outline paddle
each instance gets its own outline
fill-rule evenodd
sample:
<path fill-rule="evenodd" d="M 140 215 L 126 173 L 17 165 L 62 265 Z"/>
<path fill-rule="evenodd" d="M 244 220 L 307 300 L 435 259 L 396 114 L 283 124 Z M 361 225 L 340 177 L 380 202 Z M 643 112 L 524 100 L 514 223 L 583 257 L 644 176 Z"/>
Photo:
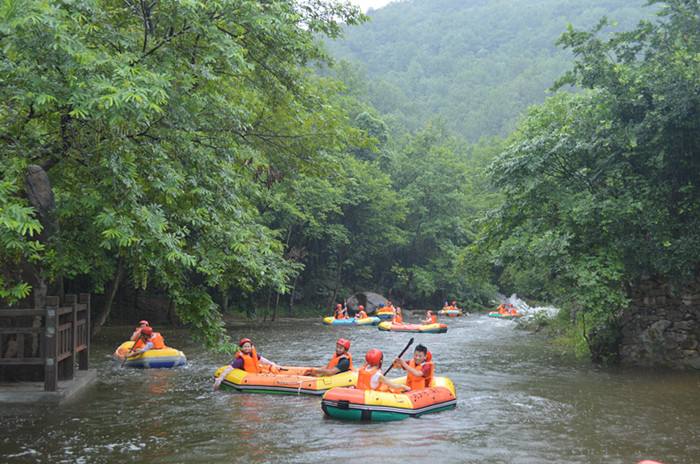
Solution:
<path fill-rule="evenodd" d="M 411 338 L 407 344 L 401 352 L 397 357 L 397 358 L 401 358 L 412 344 L 413 344 L 415 338 Z M 383 374 L 385 377 L 389 371 L 393 368 L 393 362 L 389 367 Z"/>
<path fill-rule="evenodd" d="M 133 356 L 133 348 L 138 340 L 139 339 L 137 339 L 129 350 L 128 350 L 123 359 L 120 367 L 123 368 L 126 362 L 130 356 Z"/>

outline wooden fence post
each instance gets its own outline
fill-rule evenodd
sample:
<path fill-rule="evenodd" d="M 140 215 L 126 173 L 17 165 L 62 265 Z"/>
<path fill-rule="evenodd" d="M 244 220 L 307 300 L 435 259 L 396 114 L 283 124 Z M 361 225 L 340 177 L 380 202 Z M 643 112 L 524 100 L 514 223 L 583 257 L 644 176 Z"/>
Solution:
<path fill-rule="evenodd" d="M 58 297 L 52 296 L 46 297 L 45 316 L 44 347 L 45 345 L 44 374 L 44 391 L 56 391 L 57 388 L 58 374 L 56 358 L 57 348 L 57 335 L 58 315 L 59 301 Z"/>
<path fill-rule="evenodd" d="M 72 307 L 71 320 L 70 353 L 71 351 L 71 356 L 64 361 L 66 363 L 64 372 L 67 379 L 73 379 L 74 375 L 76 358 L 77 336 L 77 297 L 75 294 L 65 295 L 65 302 L 67 305 Z"/>
<path fill-rule="evenodd" d="M 81 293 L 79 296 L 79 302 L 86 305 L 84 329 L 82 333 L 84 334 L 86 348 L 78 354 L 79 370 L 88 370 L 89 366 L 90 339 L 92 334 L 91 323 L 91 314 L 90 293 Z"/>

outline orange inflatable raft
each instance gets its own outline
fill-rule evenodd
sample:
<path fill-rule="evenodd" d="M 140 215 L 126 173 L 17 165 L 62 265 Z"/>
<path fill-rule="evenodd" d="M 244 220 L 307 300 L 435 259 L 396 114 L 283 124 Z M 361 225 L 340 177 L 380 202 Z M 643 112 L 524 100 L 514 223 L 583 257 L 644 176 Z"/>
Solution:
<path fill-rule="evenodd" d="M 363 390 L 352 388 L 333 388 L 324 394 L 322 400 L 322 408 L 325 414 L 331 417 L 344 420 L 381 421 L 394 421 L 455 408 L 457 402 L 453 382 L 447 377 L 434 377 L 430 387 L 404 393 L 396 393 L 371 390 Z M 391 380 L 405 384 L 405 377 Z"/>
<path fill-rule="evenodd" d="M 283 366 L 278 370 L 271 371 L 269 366 L 263 364 L 261 373 L 252 373 L 239 369 L 232 369 L 221 383 L 221 389 L 236 390 L 243 392 L 262 393 L 321 395 L 331 388 L 353 386 L 357 383 L 357 371 L 349 371 L 330 376 L 317 377 L 304 375 L 310 368 L 306 367 Z M 214 375 L 217 379 L 226 366 L 218 368 Z"/>

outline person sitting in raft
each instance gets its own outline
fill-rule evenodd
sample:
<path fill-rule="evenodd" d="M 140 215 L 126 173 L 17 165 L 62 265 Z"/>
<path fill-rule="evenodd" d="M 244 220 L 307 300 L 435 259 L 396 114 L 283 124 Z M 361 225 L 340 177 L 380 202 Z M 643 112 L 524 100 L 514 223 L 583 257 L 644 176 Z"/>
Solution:
<path fill-rule="evenodd" d="M 349 352 L 351 344 L 350 340 L 340 338 L 337 340 L 335 352 L 329 363 L 327 364 L 325 368 L 312 368 L 305 372 L 305 375 L 318 376 L 329 376 L 348 371 L 353 369 L 352 356 Z"/>
<path fill-rule="evenodd" d="M 452 309 L 448 303 L 448 301 L 444 301 L 443 307 L 442 310 L 445 311 L 450 310 Z"/>
<path fill-rule="evenodd" d="M 347 309 L 342 306 L 341 304 L 337 304 L 335 309 L 334 312 L 334 318 L 337 319 L 346 319 L 348 318 L 347 313 Z"/>
<path fill-rule="evenodd" d="M 368 317 L 367 313 L 365 312 L 364 307 L 363 305 L 359 305 L 358 308 L 356 315 L 355 313 L 355 318 L 358 319 L 364 319 Z"/>
<path fill-rule="evenodd" d="M 395 311 L 394 315 L 392 319 L 392 323 L 399 324 L 404 324 L 403 320 L 401 308 L 397 306 L 395 309 Z"/>
<path fill-rule="evenodd" d="M 218 390 L 221 383 L 232 369 L 241 369 L 247 372 L 254 373 L 261 373 L 260 365 L 269 365 L 274 369 L 278 370 L 280 366 L 257 353 L 256 349 L 249 338 L 242 338 L 239 342 L 239 351 L 237 351 L 234 358 L 215 381 L 214 386 L 214 390 Z"/>
<path fill-rule="evenodd" d="M 498 313 L 504 315 L 509 315 L 513 316 L 518 314 L 513 304 L 509 303 L 505 303 L 507 304 L 501 304 L 498 308 Z"/>
<path fill-rule="evenodd" d="M 456 301 L 457 300 L 453 300 L 450 305 L 451 307 L 450 309 L 457 311 L 461 309 L 457 306 Z"/>
<path fill-rule="evenodd" d="M 378 310 L 378 312 L 385 313 L 391 312 L 393 315 L 395 312 L 395 308 L 392 303 L 391 300 L 387 300 L 387 303 L 382 307 Z"/>
<path fill-rule="evenodd" d="M 152 327 L 146 326 L 141 328 L 139 338 L 134 344 L 131 350 L 127 353 L 126 357 L 137 355 L 145 352 L 151 350 L 165 349 L 166 347 L 164 339 L 160 333 L 153 331 Z"/>
<path fill-rule="evenodd" d="M 407 377 L 406 384 L 413 390 L 417 390 L 429 387 L 434 373 L 434 365 L 432 362 L 432 356 L 424 345 L 418 344 L 414 351 L 414 358 L 408 362 L 400 358 L 396 358 L 393 363 L 394 367 L 399 367 L 403 369 L 407 372 Z"/>
<path fill-rule="evenodd" d="M 426 319 L 422 320 L 422 324 L 434 324 L 438 323 L 437 315 L 432 312 L 431 310 L 427 310 L 426 315 Z"/>
<path fill-rule="evenodd" d="M 368 390 L 393 389 L 399 391 L 409 391 L 410 387 L 393 382 L 382 375 L 381 370 L 383 355 L 382 351 L 375 349 L 370 349 L 365 356 L 366 363 L 358 370 L 358 379 L 355 388 L 359 389 Z"/>
<path fill-rule="evenodd" d="M 129 340 L 132 341 L 136 342 L 140 337 L 141 331 L 144 327 L 146 327 L 150 325 L 148 321 L 146 320 L 141 320 L 140 322 L 139 320 L 139 325 L 134 331 L 131 336 Z"/>

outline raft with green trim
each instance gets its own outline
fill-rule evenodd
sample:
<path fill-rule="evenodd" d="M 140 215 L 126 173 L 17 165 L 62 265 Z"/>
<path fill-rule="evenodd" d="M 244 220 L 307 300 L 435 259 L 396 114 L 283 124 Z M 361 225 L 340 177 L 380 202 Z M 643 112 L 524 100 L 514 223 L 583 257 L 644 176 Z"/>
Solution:
<path fill-rule="evenodd" d="M 355 318 L 341 319 L 337 319 L 332 316 L 323 318 L 323 323 L 327 325 L 377 325 L 380 321 L 380 317 L 370 317 L 359 319 Z"/>
<path fill-rule="evenodd" d="M 357 382 L 357 371 L 349 371 L 330 376 L 317 377 L 304 375 L 310 368 L 294 366 L 283 366 L 277 371 L 272 373 L 269 366 L 263 364 L 261 373 L 250 373 L 238 368 L 230 371 L 220 385 L 221 389 L 252 393 L 321 395 L 332 388 L 354 386 Z M 218 378 L 227 366 L 222 366 L 215 372 L 214 377 Z"/>
<path fill-rule="evenodd" d="M 386 321 L 379 323 L 378 328 L 383 331 L 405 332 L 426 333 L 446 333 L 448 328 L 446 324 L 439 323 L 431 324 L 401 324 Z"/>
<path fill-rule="evenodd" d="M 171 347 L 167 347 L 163 349 L 153 349 L 137 355 L 129 357 L 123 364 L 124 367 L 141 368 L 170 368 L 185 365 L 187 361 L 185 354 L 183 352 Z M 121 362 L 126 354 L 134 345 L 135 341 L 126 341 L 119 346 L 114 354 L 115 358 Z"/>
<path fill-rule="evenodd" d="M 428 388 L 402 393 L 385 392 L 373 390 L 360 390 L 352 388 L 333 388 L 323 395 L 321 406 L 325 414 L 336 419 L 358 421 L 391 421 L 402 420 L 409 417 L 418 417 L 425 414 L 438 412 L 455 408 L 457 401 L 453 383 L 448 377 L 435 377 Z M 405 377 L 391 380 L 405 385 Z"/>
<path fill-rule="evenodd" d="M 493 311 L 495 312 L 490 312 L 488 313 L 488 317 L 504 319 L 514 319 L 518 318 L 523 317 L 523 314 L 519 314 L 519 313 L 515 315 L 507 314 L 503 314 Z"/>

